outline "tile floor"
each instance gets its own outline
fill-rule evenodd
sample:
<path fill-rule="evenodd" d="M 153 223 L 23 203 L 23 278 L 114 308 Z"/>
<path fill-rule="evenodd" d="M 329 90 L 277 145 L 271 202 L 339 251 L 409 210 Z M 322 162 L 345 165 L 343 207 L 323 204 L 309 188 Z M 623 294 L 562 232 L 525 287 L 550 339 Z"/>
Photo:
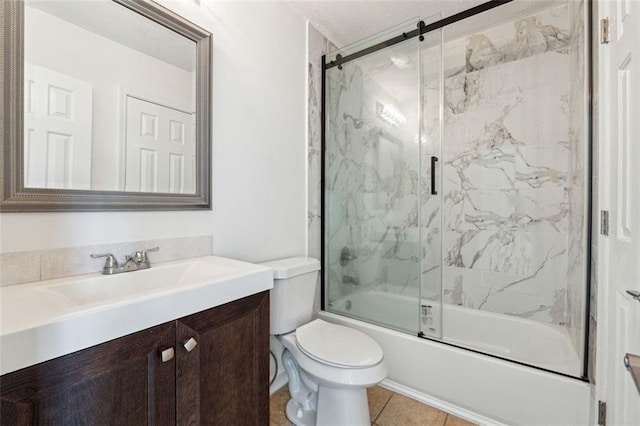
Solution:
<path fill-rule="evenodd" d="M 369 409 L 373 426 L 471 426 L 474 424 L 437 409 L 378 386 L 368 389 Z M 285 416 L 285 406 L 289 398 L 288 390 L 286 386 L 271 396 L 270 405 L 270 426 L 288 426 L 292 425 Z"/>

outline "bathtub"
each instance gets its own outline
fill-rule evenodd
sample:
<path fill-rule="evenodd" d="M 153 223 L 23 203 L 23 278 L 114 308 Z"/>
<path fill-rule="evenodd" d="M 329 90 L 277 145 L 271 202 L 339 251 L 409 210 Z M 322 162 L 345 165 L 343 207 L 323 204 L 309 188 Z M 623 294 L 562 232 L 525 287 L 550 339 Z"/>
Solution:
<path fill-rule="evenodd" d="M 443 304 L 443 323 L 446 342 L 546 369 L 576 377 L 580 376 L 580 362 L 579 357 L 573 346 L 567 328 L 513 316 L 482 311 L 454 305 Z M 418 309 L 417 298 L 380 291 L 366 291 L 353 294 L 333 303 L 331 309 L 347 316 L 364 318 L 380 324 L 391 323 L 399 329 L 412 333 L 416 332 L 418 324 Z M 433 308 L 432 315 L 439 321 L 439 304 L 427 301 Z M 435 339 L 441 337 L 434 334 Z"/>
<path fill-rule="evenodd" d="M 496 425 L 586 425 L 591 423 L 591 389 L 589 383 L 423 338 L 342 315 L 321 311 L 318 316 L 328 321 L 353 327 L 373 337 L 383 347 L 389 375 L 382 385 L 479 424 Z M 569 374 L 577 374 L 578 359 L 564 328 L 515 317 L 491 313 L 450 305 L 443 305 L 443 324 L 448 343 L 464 346 L 471 346 L 476 350 L 490 352 L 499 356 Z M 375 291 L 356 292 L 333 303 L 331 309 L 356 317 L 366 317 L 380 324 L 390 317 L 399 329 L 416 330 L 419 321 L 417 299 L 390 293 Z"/>

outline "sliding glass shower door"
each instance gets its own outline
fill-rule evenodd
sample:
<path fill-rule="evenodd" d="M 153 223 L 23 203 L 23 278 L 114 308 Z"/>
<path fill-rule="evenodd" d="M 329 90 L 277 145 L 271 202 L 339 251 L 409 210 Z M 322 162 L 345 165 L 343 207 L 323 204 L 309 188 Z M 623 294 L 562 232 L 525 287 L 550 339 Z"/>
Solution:
<path fill-rule="evenodd" d="M 325 72 L 324 285 L 326 310 L 513 361 L 575 377 L 585 377 L 588 250 L 589 163 L 587 3 L 580 1 L 524 1 L 504 4 L 415 37 L 406 37 L 415 26 L 392 30 L 392 35 L 404 34 L 406 41 L 396 39 L 385 48 L 361 50 L 355 48 L 330 54 Z M 376 46 L 388 33 L 364 46 Z"/>
<path fill-rule="evenodd" d="M 421 257 L 420 233 L 421 193 L 426 190 L 421 171 L 420 67 L 419 42 L 417 38 L 353 60 L 339 66 L 327 65 L 325 83 L 325 156 L 324 197 L 325 249 L 324 263 L 326 310 L 362 319 L 400 330 L 415 332 L 419 321 L 418 307 Z M 346 57 L 355 49 L 349 48 L 331 54 Z M 396 28 L 394 32 L 411 31 L 414 27 Z M 386 33 L 375 37 L 377 41 L 389 37 Z"/>

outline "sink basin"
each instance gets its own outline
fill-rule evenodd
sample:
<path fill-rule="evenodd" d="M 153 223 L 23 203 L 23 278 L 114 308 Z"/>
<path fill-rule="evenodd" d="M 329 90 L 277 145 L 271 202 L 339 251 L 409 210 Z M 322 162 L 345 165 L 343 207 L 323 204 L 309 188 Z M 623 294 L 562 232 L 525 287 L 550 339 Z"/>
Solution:
<path fill-rule="evenodd" d="M 115 300 L 116 299 L 137 297 L 166 291 L 170 289 L 214 282 L 232 273 L 234 269 L 222 264 L 214 265 L 210 262 L 197 260 L 186 262 L 162 265 L 143 270 L 112 275 L 93 276 L 71 280 L 59 284 L 43 287 L 43 291 L 52 292 L 68 299 L 74 304 L 85 305 Z"/>
<path fill-rule="evenodd" d="M 273 272 L 268 267 L 215 256 L 206 257 L 154 265 L 149 269 L 113 275 L 102 275 L 98 273 L 0 288 L 0 375 L 161 324 L 258 293 L 273 287 Z"/>

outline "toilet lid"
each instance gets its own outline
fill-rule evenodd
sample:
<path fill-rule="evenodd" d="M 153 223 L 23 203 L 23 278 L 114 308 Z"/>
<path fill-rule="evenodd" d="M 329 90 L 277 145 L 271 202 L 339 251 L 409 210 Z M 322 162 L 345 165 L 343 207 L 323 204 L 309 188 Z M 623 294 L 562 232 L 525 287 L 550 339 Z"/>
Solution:
<path fill-rule="evenodd" d="M 322 320 L 317 319 L 296 329 L 296 337 L 297 345 L 304 353 L 320 362 L 340 367 L 361 368 L 377 365 L 383 358 L 383 351 L 376 341 L 363 333 L 347 327 L 329 323 Z"/>

